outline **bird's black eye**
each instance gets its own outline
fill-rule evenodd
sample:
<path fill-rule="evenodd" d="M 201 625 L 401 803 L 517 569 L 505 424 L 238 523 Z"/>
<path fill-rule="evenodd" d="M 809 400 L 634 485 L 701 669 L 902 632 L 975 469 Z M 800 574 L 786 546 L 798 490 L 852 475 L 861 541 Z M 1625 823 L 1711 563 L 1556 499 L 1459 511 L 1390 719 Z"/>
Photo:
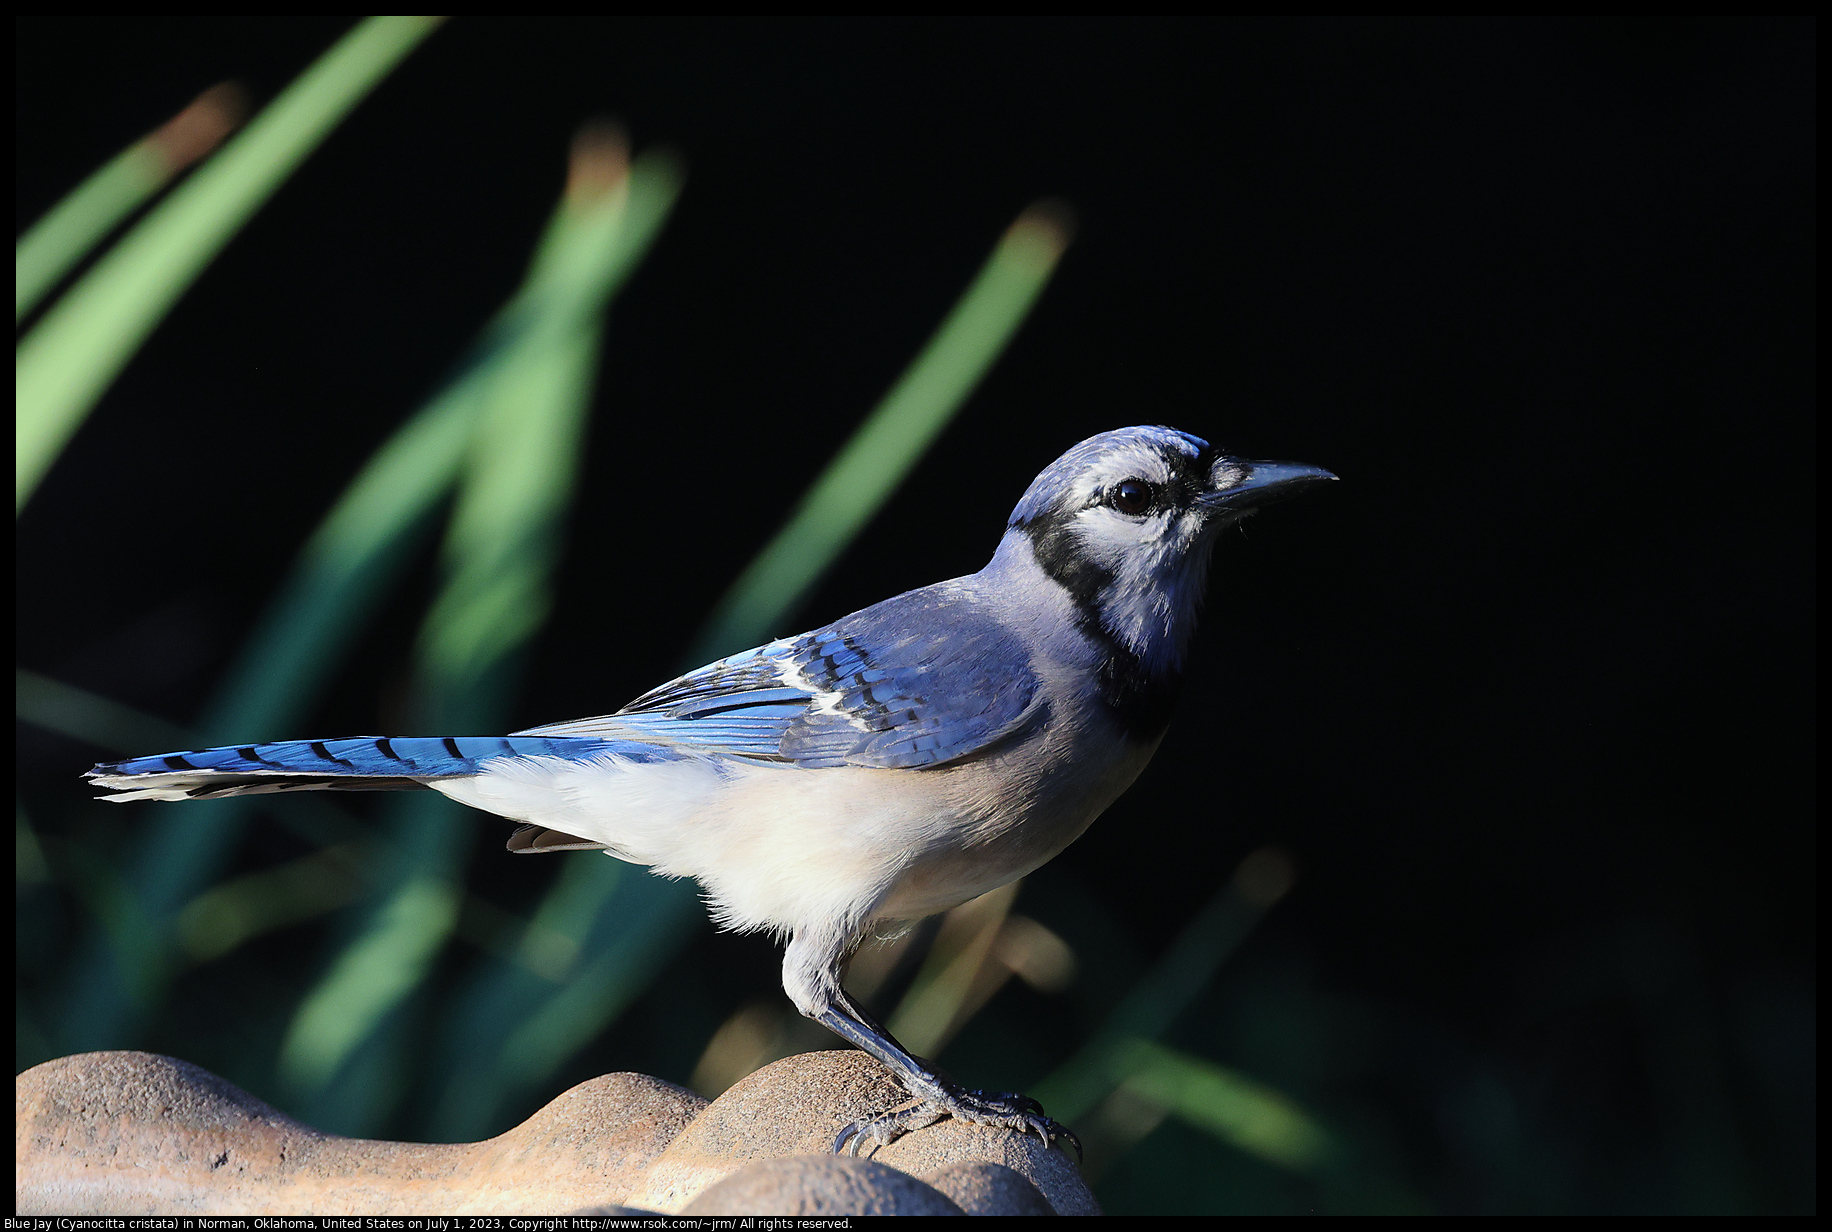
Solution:
<path fill-rule="evenodd" d="M 1114 486 L 1110 491 L 1109 500 L 1113 507 L 1126 515 L 1139 515 L 1145 513 L 1152 505 L 1156 494 L 1152 485 L 1142 479 L 1128 479 Z"/>

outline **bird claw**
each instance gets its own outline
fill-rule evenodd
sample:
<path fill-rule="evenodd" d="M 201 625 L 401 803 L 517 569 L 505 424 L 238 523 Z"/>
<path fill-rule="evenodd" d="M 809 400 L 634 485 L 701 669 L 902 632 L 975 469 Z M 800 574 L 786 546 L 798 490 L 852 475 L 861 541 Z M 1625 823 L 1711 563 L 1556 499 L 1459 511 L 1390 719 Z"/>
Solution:
<path fill-rule="evenodd" d="M 1082 1156 L 1081 1142 L 1071 1130 L 1045 1115 L 1039 1102 L 1020 1093 L 971 1091 L 955 1088 L 922 1098 L 911 1104 L 846 1126 L 836 1138 L 833 1151 L 857 1156 L 867 1140 L 881 1148 L 906 1133 L 926 1127 L 948 1116 L 970 1124 L 986 1124 L 1006 1127 L 1022 1134 L 1035 1133 L 1048 1148 L 1060 1138 L 1074 1147 L 1078 1161 Z"/>

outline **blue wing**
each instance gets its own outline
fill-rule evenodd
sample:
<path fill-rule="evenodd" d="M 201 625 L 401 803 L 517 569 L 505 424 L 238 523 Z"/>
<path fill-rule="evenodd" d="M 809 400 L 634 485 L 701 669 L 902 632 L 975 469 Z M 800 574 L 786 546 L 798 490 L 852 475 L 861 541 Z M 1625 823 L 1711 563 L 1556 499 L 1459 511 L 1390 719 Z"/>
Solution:
<path fill-rule="evenodd" d="M 918 768 L 944 765 L 986 749 L 1031 722 L 1043 701 L 1022 644 L 978 603 L 975 593 L 955 582 L 906 593 L 814 631 L 716 662 L 651 691 L 613 715 L 543 726 L 514 734 L 520 736 L 647 740 L 710 754 L 792 763 L 807 768 L 846 766 Z"/>
<path fill-rule="evenodd" d="M 972 589 L 952 581 L 902 595 L 812 632 L 722 660 L 653 690 L 614 715 L 543 726 L 503 737 L 419 738 L 362 737 L 322 741 L 288 741 L 187 751 L 97 765 L 86 777 L 121 800 L 205 798 L 302 790 L 380 790 L 421 788 L 438 779 L 476 775 L 488 761 L 506 757 L 590 758 L 610 754 L 636 763 L 708 754 L 812 767 L 924 768 L 945 765 L 988 748 L 1033 722 L 1044 702 L 1021 643 L 980 605 Z"/>

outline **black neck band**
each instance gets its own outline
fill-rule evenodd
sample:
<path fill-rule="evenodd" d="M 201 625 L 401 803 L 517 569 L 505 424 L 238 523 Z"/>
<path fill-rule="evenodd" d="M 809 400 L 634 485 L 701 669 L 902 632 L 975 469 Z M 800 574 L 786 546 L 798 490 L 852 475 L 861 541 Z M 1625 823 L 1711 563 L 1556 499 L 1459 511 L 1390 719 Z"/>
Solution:
<path fill-rule="evenodd" d="M 1021 527 L 1030 539 L 1036 561 L 1045 574 L 1068 592 L 1076 607 L 1078 628 L 1102 650 L 1098 673 L 1100 698 L 1130 739 L 1145 742 L 1156 740 L 1168 727 L 1181 686 L 1181 671 L 1149 672 L 1136 654 L 1107 629 L 1101 617 L 1100 597 L 1115 581 L 1112 572 L 1087 558 L 1069 525 L 1071 516 L 1054 509 Z"/>

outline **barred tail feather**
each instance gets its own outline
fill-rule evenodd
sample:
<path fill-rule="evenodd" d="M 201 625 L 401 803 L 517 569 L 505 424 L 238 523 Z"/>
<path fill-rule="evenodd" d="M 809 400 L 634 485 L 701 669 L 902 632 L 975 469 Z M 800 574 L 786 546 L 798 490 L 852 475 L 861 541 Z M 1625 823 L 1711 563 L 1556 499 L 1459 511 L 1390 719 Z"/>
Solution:
<path fill-rule="evenodd" d="M 659 748 L 602 739 L 523 737 L 403 738 L 363 737 L 316 741 L 288 741 L 178 752 L 96 765 L 84 778 L 113 793 L 99 798 L 111 801 L 206 799 L 303 790 L 409 790 L 429 787 L 434 781 L 475 775 L 484 761 L 506 757 L 540 756 L 578 758 L 610 750 L 645 761 L 666 754 Z"/>

